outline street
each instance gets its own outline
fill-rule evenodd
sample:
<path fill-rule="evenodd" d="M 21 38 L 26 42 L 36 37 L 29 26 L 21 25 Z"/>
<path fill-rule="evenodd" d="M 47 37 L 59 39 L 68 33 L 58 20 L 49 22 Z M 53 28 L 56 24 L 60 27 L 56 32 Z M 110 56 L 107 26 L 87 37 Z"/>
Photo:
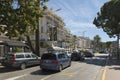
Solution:
<path fill-rule="evenodd" d="M 0 66 L 0 80 L 101 80 L 103 69 L 106 62 L 107 55 L 103 54 L 96 54 L 98 55 L 94 55 L 96 56 L 92 58 L 86 58 L 85 61 L 81 62 L 82 61 L 72 61 L 72 65 L 70 67 L 66 68 L 62 71 L 61 72 L 49 71 L 44 71 L 44 72 L 38 67 L 40 66 L 30 67 L 24 70 L 15 69 L 9 68 L 9 69 L 2 66 Z"/>

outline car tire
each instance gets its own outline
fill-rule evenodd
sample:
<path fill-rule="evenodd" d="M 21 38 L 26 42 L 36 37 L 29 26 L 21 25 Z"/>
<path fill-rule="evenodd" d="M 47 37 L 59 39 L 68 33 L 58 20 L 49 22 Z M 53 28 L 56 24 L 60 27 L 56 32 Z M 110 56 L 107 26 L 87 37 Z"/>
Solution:
<path fill-rule="evenodd" d="M 61 72 L 63 68 L 61 64 L 58 69 L 59 72 Z"/>
<path fill-rule="evenodd" d="M 23 62 L 20 66 L 21 71 L 22 70 L 26 68 L 26 64 L 24 63 Z"/>

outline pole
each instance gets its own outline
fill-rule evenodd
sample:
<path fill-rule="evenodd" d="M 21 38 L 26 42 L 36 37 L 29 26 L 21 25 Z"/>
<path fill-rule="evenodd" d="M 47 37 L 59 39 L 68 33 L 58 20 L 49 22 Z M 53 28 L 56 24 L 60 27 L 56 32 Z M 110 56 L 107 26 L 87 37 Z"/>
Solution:
<path fill-rule="evenodd" d="M 35 41 L 36 48 L 35 46 L 36 52 L 35 50 L 36 54 L 36 55 L 40 56 L 40 47 L 39 34 L 39 18 L 37 22 L 38 22 L 38 23 L 36 31 L 36 36 L 35 34 L 36 43 Z M 40 1 L 38 0 L 38 5 L 40 5 Z"/>
<path fill-rule="evenodd" d="M 38 23 L 36 31 L 36 40 L 35 44 L 36 42 L 35 46 L 36 44 L 35 50 L 36 48 L 36 55 L 40 56 L 40 42 L 39 35 L 40 37 L 39 32 L 39 18 L 37 22 L 38 22 Z M 43 2 L 42 0 L 38 0 L 38 4 L 40 8 L 42 8 Z"/>
<path fill-rule="evenodd" d="M 39 43 L 40 45 L 39 36 L 39 25 L 36 31 L 36 53 L 39 57 L 40 53 L 40 47 Z"/>
<path fill-rule="evenodd" d="M 118 33 L 117 38 L 117 59 L 120 59 L 119 50 L 119 41 L 120 35 Z"/>

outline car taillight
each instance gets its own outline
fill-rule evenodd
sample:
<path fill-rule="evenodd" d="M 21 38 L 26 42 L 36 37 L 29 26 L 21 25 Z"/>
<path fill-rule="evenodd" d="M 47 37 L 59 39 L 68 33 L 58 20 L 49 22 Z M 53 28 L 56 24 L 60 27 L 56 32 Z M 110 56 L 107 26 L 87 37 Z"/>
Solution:
<path fill-rule="evenodd" d="M 43 63 L 43 60 L 40 60 L 40 63 Z"/>
<path fill-rule="evenodd" d="M 59 61 L 55 60 L 51 62 L 54 64 L 58 64 L 58 62 Z"/>
<path fill-rule="evenodd" d="M 14 53 L 13 56 L 13 62 L 16 62 L 16 57 Z"/>

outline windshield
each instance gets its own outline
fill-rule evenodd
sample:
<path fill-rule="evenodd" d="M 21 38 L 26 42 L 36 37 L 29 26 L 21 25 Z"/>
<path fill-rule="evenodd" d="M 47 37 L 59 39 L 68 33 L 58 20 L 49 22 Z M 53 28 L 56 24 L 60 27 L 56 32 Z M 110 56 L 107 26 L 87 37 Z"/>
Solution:
<path fill-rule="evenodd" d="M 54 60 L 56 60 L 56 55 L 54 54 L 43 54 L 41 59 Z"/>

